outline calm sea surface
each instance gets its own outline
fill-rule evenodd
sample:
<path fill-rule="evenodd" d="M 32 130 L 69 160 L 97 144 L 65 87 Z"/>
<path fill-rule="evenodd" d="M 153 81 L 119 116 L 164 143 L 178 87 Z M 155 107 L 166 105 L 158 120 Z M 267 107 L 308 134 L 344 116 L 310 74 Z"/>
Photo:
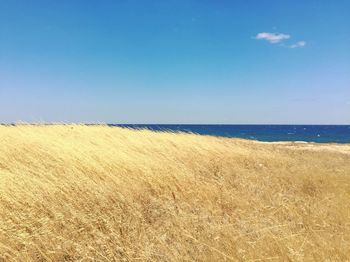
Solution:
<path fill-rule="evenodd" d="M 145 124 L 129 125 L 111 125 L 109 126 L 119 126 L 133 128 L 145 128 L 157 131 L 168 130 L 178 132 L 189 132 L 198 134 L 228 137 L 234 137 L 264 141 L 302 141 L 324 143 L 350 143 L 350 125 L 154 125 L 156 124 L 149 125 Z"/>

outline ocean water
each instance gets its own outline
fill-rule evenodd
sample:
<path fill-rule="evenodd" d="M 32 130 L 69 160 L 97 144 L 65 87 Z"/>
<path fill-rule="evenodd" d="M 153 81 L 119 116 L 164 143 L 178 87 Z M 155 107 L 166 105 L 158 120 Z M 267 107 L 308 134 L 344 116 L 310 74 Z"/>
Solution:
<path fill-rule="evenodd" d="M 233 137 L 263 141 L 301 141 L 323 143 L 350 143 L 350 125 L 185 125 L 143 124 L 137 124 L 133 125 L 129 124 L 119 125 L 115 125 L 111 124 L 110 126 L 119 126 L 138 129 L 141 128 L 145 128 L 156 131 L 161 131 L 163 130 L 179 132 L 188 132 L 205 135 L 209 135 L 227 137 Z"/>

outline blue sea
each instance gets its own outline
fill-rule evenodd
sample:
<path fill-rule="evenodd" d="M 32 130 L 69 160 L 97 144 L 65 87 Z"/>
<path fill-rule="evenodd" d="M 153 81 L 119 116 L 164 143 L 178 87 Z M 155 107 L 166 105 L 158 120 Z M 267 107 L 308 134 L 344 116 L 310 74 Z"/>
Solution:
<path fill-rule="evenodd" d="M 109 125 L 112 126 L 119 126 L 138 129 L 141 128 L 145 128 L 156 131 L 162 131 L 189 132 L 204 135 L 208 135 L 226 137 L 232 137 L 257 140 L 262 141 L 301 141 L 323 143 L 350 143 L 350 125 L 191 125 L 183 124 L 185 125 L 161 124 L 126 124 L 122 125 Z"/>

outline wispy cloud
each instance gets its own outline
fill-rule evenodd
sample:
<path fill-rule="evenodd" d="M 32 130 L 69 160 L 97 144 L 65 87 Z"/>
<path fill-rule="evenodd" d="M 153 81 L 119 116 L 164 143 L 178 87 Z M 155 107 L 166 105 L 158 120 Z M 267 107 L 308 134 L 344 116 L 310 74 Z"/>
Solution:
<path fill-rule="evenodd" d="M 260 32 L 262 33 L 258 33 L 254 38 L 254 39 L 261 40 L 265 40 L 272 44 L 280 43 L 280 46 L 293 49 L 296 48 L 300 48 L 305 46 L 307 42 L 303 41 L 299 41 L 293 44 L 285 44 L 285 41 L 291 38 L 291 35 L 282 33 L 276 33 L 264 32 Z"/>
<path fill-rule="evenodd" d="M 303 47 L 307 44 L 306 43 L 305 41 L 298 41 L 297 43 L 287 46 L 289 48 L 298 48 Z"/>
<path fill-rule="evenodd" d="M 265 40 L 269 42 L 275 44 L 273 43 L 278 43 L 282 41 L 290 38 L 291 36 L 287 34 L 279 33 L 273 33 L 265 32 L 261 32 L 256 35 L 255 39 L 261 40 Z"/>

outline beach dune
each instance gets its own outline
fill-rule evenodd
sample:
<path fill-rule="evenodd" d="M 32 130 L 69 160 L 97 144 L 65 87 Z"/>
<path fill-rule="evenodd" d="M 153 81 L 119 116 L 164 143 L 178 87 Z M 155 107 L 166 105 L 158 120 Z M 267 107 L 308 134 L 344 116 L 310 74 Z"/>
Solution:
<path fill-rule="evenodd" d="M 344 261 L 350 260 L 350 145 L 302 143 L 271 143 L 179 133 L 133 130 L 119 127 L 72 125 L 16 125 L 12 126 L 0 126 L 0 261 L 56 261 L 83 260 L 113 261 L 117 260 L 168 261 Z"/>

